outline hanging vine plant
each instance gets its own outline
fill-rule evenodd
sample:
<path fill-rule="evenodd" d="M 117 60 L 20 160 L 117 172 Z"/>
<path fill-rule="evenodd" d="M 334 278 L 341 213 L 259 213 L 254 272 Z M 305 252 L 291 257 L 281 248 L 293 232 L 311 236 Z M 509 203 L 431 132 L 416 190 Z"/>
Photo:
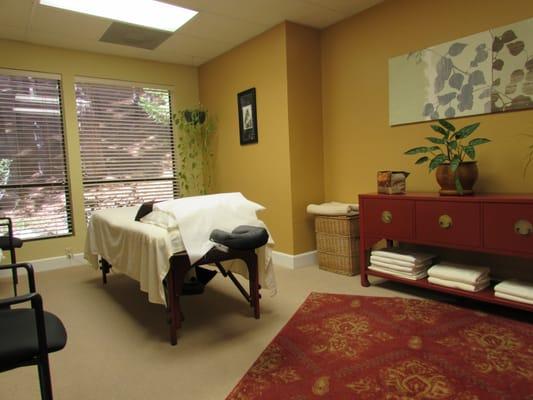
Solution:
<path fill-rule="evenodd" d="M 197 108 L 182 110 L 173 115 L 174 121 L 179 131 L 177 148 L 180 164 L 179 176 L 181 187 L 185 195 L 194 195 L 205 194 L 210 191 L 212 184 L 213 160 L 213 153 L 211 147 L 211 139 L 215 129 L 215 122 L 208 112 L 202 105 Z"/>

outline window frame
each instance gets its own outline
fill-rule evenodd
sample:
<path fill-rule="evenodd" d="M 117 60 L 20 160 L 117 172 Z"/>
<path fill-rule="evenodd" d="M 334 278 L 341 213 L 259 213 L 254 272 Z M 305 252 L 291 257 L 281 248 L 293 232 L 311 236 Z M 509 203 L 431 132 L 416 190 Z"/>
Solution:
<path fill-rule="evenodd" d="M 84 76 L 75 76 L 74 83 L 75 101 L 78 132 L 80 142 L 81 182 L 83 190 L 83 210 L 86 220 L 88 221 L 92 212 L 109 207 L 104 207 L 98 206 L 91 210 L 87 205 L 86 193 L 85 189 L 87 184 L 92 185 L 118 184 L 131 182 L 146 183 L 161 181 L 172 181 L 172 198 L 176 198 L 181 197 L 181 188 L 178 168 L 179 164 L 178 155 L 176 148 L 176 131 L 173 120 L 173 110 L 174 86 L 143 82 L 123 80 L 107 79 Z M 170 144 L 169 146 L 172 162 L 172 177 L 159 177 L 139 179 L 135 178 L 129 179 L 109 179 L 91 180 L 87 182 L 84 175 L 84 152 L 82 148 L 82 131 L 78 103 L 77 86 L 83 84 L 122 87 L 129 89 L 154 90 L 166 91 L 168 94 L 168 99 L 169 119 L 168 128 L 170 132 L 169 139 Z M 123 205 L 115 204 L 114 207 L 124 207 Z M 147 199 L 143 201 L 151 201 Z"/>
<path fill-rule="evenodd" d="M 16 232 L 19 219 L 14 217 L 10 213 L 5 214 L 0 211 L 0 215 L 12 217 L 13 224 L 13 235 L 20 238 L 25 242 L 29 242 L 70 237 L 75 236 L 74 212 L 72 200 L 72 192 L 70 168 L 67 146 L 68 139 L 66 129 L 66 122 L 64 84 L 61 74 L 18 69 L 0 68 L 0 75 L 5 76 L 44 79 L 57 81 L 58 87 L 57 91 L 59 102 L 58 106 L 59 114 L 59 125 L 62 139 L 61 142 L 62 164 L 64 173 L 64 180 L 63 184 L 54 183 L 14 184 L 1 185 L 1 188 L 10 189 L 15 189 L 37 187 L 56 187 L 59 189 L 63 188 L 65 203 L 64 201 L 67 233 L 47 236 L 27 237 Z M 13 108 L 17 105 L 13 103 Z"/>

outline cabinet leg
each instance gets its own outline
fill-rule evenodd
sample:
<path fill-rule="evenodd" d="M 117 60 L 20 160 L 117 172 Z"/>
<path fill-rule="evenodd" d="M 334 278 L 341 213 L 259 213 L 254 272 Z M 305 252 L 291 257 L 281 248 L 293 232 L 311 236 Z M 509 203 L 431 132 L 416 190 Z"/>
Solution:
<path fill-rule="evenodd" d="M 370 281 L 369 283 L 368 277 L 366 273 L 362 271 L 360 274 L 361 284 L 364 287 L 369 287 L 370 285 Z"/>

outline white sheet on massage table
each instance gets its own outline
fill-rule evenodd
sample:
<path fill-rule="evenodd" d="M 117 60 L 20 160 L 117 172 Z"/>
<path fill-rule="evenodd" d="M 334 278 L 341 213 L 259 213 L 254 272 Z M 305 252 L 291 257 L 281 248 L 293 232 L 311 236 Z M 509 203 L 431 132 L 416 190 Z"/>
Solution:
<path fill-rule="evenodd" d="M 139 206 L 98 210 L 94 212 L 89 223 L 85 244 L 84 256 L 94 267 L 98 269 L 98 254 L 104 258 L 117 270 L 140 282 L 140 290 L 147 292 L 150 303 L 165 304 L 164 291 L 162 282 L 169 269 L 169 259 L 173 254 L 185 250 L 178 229 L 168 231 L 161 227 L 136 221 L 134 219 Z M 259 283 L 263 288 L 276 290 L 276 285 L 271 256 L 272 249 L 270 244 L 262 247 L 256 251 L 258 255 Z M 233 260 L 222 263 L 225 268 L 242 275 L 247 278 L 248 272 L 245 263 L 240 260 Z"/>

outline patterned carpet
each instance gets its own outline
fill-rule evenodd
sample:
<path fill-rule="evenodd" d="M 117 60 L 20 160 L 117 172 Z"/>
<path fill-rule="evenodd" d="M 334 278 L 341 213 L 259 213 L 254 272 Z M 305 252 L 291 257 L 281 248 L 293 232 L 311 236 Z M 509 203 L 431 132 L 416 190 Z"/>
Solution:
<path fill-rule="evenodd" d="M 230 394 L 226 400 L 286 399 L 291 400 L 322 399 L 385 399 L 389 400 L 426 399 L 482 400 L 497 399 L 533 399 L 533 325 L 433 301 L 398 298 L 385 298 L 312 293 L 287 324 L 264 351 Z"/>

